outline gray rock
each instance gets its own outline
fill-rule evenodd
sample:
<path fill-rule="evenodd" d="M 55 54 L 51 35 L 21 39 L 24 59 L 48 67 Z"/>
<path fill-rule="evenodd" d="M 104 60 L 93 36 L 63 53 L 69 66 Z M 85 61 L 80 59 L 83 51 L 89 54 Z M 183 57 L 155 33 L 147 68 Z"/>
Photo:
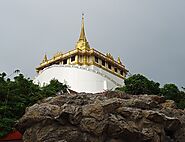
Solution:
<path fill-rule="evenodd" d="M 176 109 L 176 107 L 173 101 L 166 100 L 162 97 L 153 95 L 130 95 L 118 92 L 109 91 L 104 93 L 94 94 L 88 94 L 84 93 L 76 94 L 63 94 L 59 96 L 47 98 L 32 106 L 26 109 L 26 113 L 24 115 L 18 122 L 16 126 L 23 134 L 23 138 L 24 142 L 65 142 L 137 142 L 184 142 L 185 138 L 185 110 Z"/>

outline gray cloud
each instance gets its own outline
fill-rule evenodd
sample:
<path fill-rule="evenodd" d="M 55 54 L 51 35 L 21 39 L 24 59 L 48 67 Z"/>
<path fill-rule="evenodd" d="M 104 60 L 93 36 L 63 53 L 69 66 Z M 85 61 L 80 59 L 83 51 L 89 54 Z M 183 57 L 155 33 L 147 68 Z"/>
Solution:
<path fill-rule="evenodd" d="M 16 69 L 20 69 L 25 74 L 30 77 L 34 77 L 36 75 L 35 68 L 41 61 L 45 52 L 50 57 L 58 51 L 65 52 L 74 48 L 80 32 L 81 17 L 81 13 L 85 12 L 85 27 L 88 40 L 91 46 L 104 53 L 109 52 L 116 58 L 120 56 L 131 73 L 140 73 L 144 74 L 150 78 L 163 84 L 171 82 L 176 84 L 180 87 L 185 85 L 185 27 L 185 0 L 153 0 L 113 0 L 115 1 L 99 0 L 90 1 L 84 0 L 70 0 L 66 1 L 60 0 L 17 0 L 13 1 L 7 0 L 1 0 L 0 4 L 0 72 L 5 71 L 9 74 Z"/>

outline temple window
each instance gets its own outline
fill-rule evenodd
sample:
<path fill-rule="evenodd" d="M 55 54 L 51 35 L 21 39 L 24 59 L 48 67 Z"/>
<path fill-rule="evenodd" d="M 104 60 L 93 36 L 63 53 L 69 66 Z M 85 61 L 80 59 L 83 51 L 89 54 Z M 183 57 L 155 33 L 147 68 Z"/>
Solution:
<path fill-rule="evenodd" d="M 63 64 L 67 64 L 67 59 L 65 59 L 64 61 L 63 59 Z"/>
<path fill-rule="evenodd" d="M 108 63 L 108 68 L 111 69 L 111 65 L 109 64 Z"/>
<path fill-rule="evenodd" d="M 71 62 L 75 61 L 75 55 L 71 57 Z"/>
<path fill-rule="evenodd" d="M 123 70 L 121 70 L 120 73 L 123 77 Z"/>
<path fill-rule="evenodd" d="M 117 72 L 118 71 L 117 68 L 114 68 L 114 71 Z"/>
<path fill-rule="evenodd" d="M 95 62 L 98 63 L 98 57 L 95 56 Z"/>
<path fill-rule="evenodd" d="M 102 60 L 102 65 L 105 66 L 105 60 Z"/>

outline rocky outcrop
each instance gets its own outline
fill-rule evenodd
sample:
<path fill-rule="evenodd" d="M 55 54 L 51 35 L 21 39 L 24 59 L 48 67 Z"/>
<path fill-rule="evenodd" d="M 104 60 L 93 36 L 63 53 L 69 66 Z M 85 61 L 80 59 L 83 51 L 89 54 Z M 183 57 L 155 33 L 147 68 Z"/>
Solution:
<path fill-rule="evenodd" d="M 108 91 L 110 92 L 106 92 L 97 94 L 88 94 L 84 93 L 76 94 L 64 94 L 54 97 L 50 97 L 26 109 L 25 115 L 21 118 L 17 124 L 17 128 L 23 133 L 23 138 L 24 142 L 185 142 L 185 110 L 177 110 L 173 101 L 165 100 L 164 97 L 148 95 L 129 95 L 122 93 Z"/>

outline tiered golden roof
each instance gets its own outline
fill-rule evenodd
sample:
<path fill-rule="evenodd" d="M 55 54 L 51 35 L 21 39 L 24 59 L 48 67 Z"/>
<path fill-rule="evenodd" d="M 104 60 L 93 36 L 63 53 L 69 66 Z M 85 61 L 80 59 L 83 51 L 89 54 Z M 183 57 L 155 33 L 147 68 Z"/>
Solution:
<path fill-rule="evenodd" d="M 59 52 L 52 57 L 54 58 L 49 59 L 48 60 L 46 55 L 45 55 L 43 60 L 39 67 L 35 68 L 38 73 L 44 69 L 45 68 L 55 64 L 70 65 L 86 65 L 88 66 L 93 65 L 101 68 L 119 77 L 124 79 L 127 74 L 128 70 L 126 70 L 124 65 L 122 63 L 120 58 L 119 56 L 117 62 L 110 53 L 104 54 L 92 48 L 90 48 L 90 46 L 88 42 L 85 34 L 84 23 L 84 17 L 82 14 L 82 19 L 81 30 L 79 39 L 76 44 L 76 48 L 66 53 L 63 53 Z"/>

